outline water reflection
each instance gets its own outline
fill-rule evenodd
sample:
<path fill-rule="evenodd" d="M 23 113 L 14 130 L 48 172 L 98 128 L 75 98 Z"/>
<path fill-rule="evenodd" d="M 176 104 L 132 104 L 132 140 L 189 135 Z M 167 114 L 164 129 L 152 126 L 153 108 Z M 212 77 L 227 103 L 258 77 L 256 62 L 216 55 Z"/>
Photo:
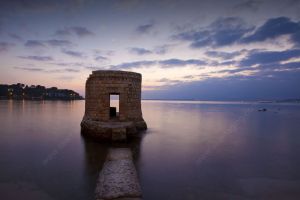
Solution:
<path fill-rule="evenodd" d="M 86 189 L 90 194 L 94 194 L 94 191 L 96 187 L 97 178 L 99 173 L 101 170 L 106 159 L 107 151 L 108 153 L 109 148 L 130 148 L 133 154 L 133 156 L 136 163 L 139 160 L 140 156 L 140 144 L 142 137 L 142 132 L 140 135 L 130 139 L 128 142 L 124 143 L 102 143 L 98 141 L 94 141 L 93 139 L 87 138 L 82 136 L 82 143 L 84 147 L 84 165 L 85 169 L 83 170 L 84 176 L 86 179 L 85 181 L 89 184 L 87 188 Z"/>
<path fill-rule="evenodd" d="M 149 127 L 146 133 L 126 144 L 115 144 L 116 147 L 124 146 L 133 149 L 135 162 L 139 174 L 145 200 L 160 199 L 281 199 L 300 199 L 300 173 L 299 169 L 300 163 L 300 136 L 298 132 L 300 128 L 300 105 L 295 105 L 234 103 L 214 102 L 181 102 L 143 101 L 143 115 Z M 61 101 L 0 101 L 0 187 L 1 199 L 14 199 L 18 198 L 33 199 L 94 199 L 94 192 L 97 176 L 103 164 L 109 144 L 103 144 L 81 137 L 80 126 L 84 111 L 84 101 L 65 102 Z M 256 112 L 263 107 L 267 108 L 268 112 Z"/>
<path fill-rule="evenodd" d="M 256 112 L 262 105 L 256 104 L 200 104 L 176 102 L 167 103 L 153 102 L 144 102 L 144 117 L 149 125 L 151 134 L 147 133 L 142 143 L 142 157 L 139 163 L 139 169 L 142 185 L 147 186 L 143 188 L 145 199 L 246 199 L 250 198 L 277 199 L 284 199 L 288 196 L 295 199 L 300 197 L 299 172 L 297 168 L 300 159 L 295 156 L 299 154 L 299 135 L 297 131 L 300 126 L 297 122 L 300 118 L 299 106 L 287 105 L 263 105 L 269 111 L 265 113 Z M 294 141 L 288 144 L 287 141 Z"/>

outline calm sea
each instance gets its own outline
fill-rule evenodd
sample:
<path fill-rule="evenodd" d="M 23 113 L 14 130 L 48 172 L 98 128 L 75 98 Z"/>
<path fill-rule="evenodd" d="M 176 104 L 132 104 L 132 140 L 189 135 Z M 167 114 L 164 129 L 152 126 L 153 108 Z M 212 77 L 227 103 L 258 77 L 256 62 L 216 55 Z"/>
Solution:
<path fill-rule="evenodd" d="M 168 200 L 229 199 L 300 199 L 300 104 L 263 104 L 240 102 L 207 102 L 185 101 L 143 101 L 142 105 L 144 118 L 150 128 L 138 138 L 123 146 L 129 146 L 133 151 L 145 200 Z M 0 199 L 63 200 L 94 200 L 94 191 L 97 177 L 104 161 L 109 144 L 102 144 L 83 138 L 80 133 L 80 124 L 84 111 L 84 101 L 9 101 L 1 100 L 0 105 Z M 266 108 L 267 112 L 257 112 L 262 108 Z"/>

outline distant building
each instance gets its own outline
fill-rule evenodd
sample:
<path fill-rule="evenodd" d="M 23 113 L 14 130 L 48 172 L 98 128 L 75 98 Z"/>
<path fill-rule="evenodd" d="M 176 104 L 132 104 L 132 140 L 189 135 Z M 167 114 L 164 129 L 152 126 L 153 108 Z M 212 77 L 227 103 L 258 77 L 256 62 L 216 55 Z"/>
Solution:
<path fill-rule="evenodd" d="M 37 100 L 80 100 L 84 98 L 77 93 L 72 90 L 64 89 L 59 89 L 55 87 L 47 88 L 45 86 L 37 85 L 38 86 L 32 85 L 30 86 L 19 83 L 10 85 L 4 84 L 0 84 L 0 99 L 16 99 Z"/>

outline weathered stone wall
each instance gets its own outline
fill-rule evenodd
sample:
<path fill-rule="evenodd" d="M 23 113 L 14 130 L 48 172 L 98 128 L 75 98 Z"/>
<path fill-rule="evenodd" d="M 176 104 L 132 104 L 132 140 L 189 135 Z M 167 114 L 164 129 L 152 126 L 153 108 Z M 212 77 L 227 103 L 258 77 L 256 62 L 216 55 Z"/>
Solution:
<path fill-rule="evenodd" d="M 133 121 L 138 122 L 143 120 L 141 108 L 141 84 L 142 78 L 141 74 L 132 72 L 119 71 L 103 70 L 94 71 L 89 77 L 86 83 L 86 97 L 85 114 L 85 118 L 89 120 L 101 121 L 106 122 L 110 120 L 109 112 L 110 102 L 110 94 L 119 94 L 119 121 Z"/>

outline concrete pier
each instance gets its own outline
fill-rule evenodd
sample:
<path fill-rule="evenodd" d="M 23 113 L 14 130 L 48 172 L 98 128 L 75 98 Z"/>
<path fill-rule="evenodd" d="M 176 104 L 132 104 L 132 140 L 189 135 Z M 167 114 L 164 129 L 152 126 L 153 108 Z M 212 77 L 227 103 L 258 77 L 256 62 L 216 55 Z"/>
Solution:
<path fill-rule="evenodd" d="M 132 160 L 132 154 L 129 148 L 113 148 L 109 150 L 106 160 L 102 169 L 99 176 L 95 193 L 96 193 L 96 200 L 105 200 L 110 199 L 110 200 L 114 199 L 119 200 L 142 200 L 142 194 L 136 170 Z"/>

